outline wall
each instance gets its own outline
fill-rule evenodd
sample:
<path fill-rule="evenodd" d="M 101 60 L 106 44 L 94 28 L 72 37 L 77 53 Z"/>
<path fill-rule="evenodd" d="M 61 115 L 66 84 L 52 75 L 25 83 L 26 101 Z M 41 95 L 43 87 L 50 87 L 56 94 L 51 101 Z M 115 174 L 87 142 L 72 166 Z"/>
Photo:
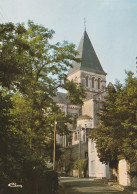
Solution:
<path fill-rule="evenodd" d="M 61 110 L 61 111 L 65 113 L 65 115 L 68 115 L 69 114 L 73 116 L 78 115 L 79 115 L 80 111 L 81 108 L 78 106 L 74 105 L 70 105 L 61 103 L 57 103 L 57 104 Z M 56 139 L 57 143 L 63 146 L 64 147 L 69 146 L 67 145 L 71 143 L 70 142 L 69 143 L 67 137 L 66 135 L 62 136 L 61 136 L 57 134 L 56 135 Z M 68 124 L 68 128 L 71 130 L 73 130 L 74 127 L 73 124 Z"/>
<path fill-rule="evenodd" d="M 94 114 L 93 105 L 93 99 L 89 99 L 89 100 L 84 101 L 84 103 L 82 107 L 82 115 L 87 115 L 93 118 L 93 112 Z"/>
<path fill-rule="evenodd" d="M 61 103 L 57 103 L 57 104 L 61 110 L 63 112 L 67 115 L 68 114 L 74 115 L 78 114 L 79 116 L 79 112 L 81 108 L 78 106 L 74 105 L 70 105 Z"/>
<path fill-rule="evenodd" d="M 119 184 L 125 186 L 130 186 L 130 177 L 128 173 L 130 169 L 129 165 L 125 159 L 121 160 L 120 159 L 118 167 L 119 171 Z"/>
<path fill-rule="evenodd" d="M 109 167 L 109 165 L 102 164 L 102 162 L 100 162 L 97 152 L 96 146 L 95 142 L 90 139 L 88 141 L 88 151 L 89 167 L 89 177 L 94 177 L 101 178 L 105 177 L 106 178 L 110 178 Z"/>
<path fill-rule="evenodd" d="M 78 118 L 77 122 L 77 126 L 81 126 L 81 128 L 91 128 L 92 126 L 92 118 L 79 118 L 81 119 Z M 85 115 L 85 117 L 86 117 L 86 116 Z"/>
<path fill-rule="evenodd" d="M 68 74 L 68 79 L 71 81 L 72 80 L 77 83 L 82 83 L 86 89 L 87 90 L 94 93 L 104 91 L 106 86 L 106 76 L 101 74 L 98 74 L 93 72 L 89 72 L 81 70 L 79 70 L 75 72 L 69 75 Z M 92 88 L 92 80 L 93 76 L 95 79 L 94 88 Z M 100 83 L 101 85 L 100 89 L 98 89 L 98 79 L 102 80 L 101 81 Z M 86 86 L 86 79 L 88 76 L 88 86 Z"/>
<path fill-rule="evenodd" d="M 80 150 L 79 148 L 79 144 L 76 145 L 72 145 L 71 149 L 72 147 L 72 156 L 73 160 L 78 160 L 79 158 L 79 149 L 80 151 L 80 156 L 81 160 L 83 158 L 85 158 L 85 152 L 88 152 L 88 145 L 85 143 L 81 143 Z"/>

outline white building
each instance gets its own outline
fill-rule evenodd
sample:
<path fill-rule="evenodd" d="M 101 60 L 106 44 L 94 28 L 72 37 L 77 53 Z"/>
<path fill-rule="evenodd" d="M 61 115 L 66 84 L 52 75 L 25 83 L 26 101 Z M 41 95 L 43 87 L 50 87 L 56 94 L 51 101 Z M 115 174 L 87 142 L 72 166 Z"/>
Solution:
<path fill-rule="evenodd" d="M 67 94 L 58 93 L 55 100 L 63 111 L 67 114 L 78 115 L 77 126 L 72 135 L 71 142 L 72 149 L 80 144 L 83 145 L 83 149 L 81 149 L 81 157 L 86 157 L 86 153 L 88 153 L 88 168 L 89 172 L 88 173 L 89 177 L 104 177 L 109 178 L 109 166 L 101 163 L 99 160 L 98 156 L 95 142 L 93 142 L 91 138 L 87 138 L 87 131 L 89 132 L 97 128 L 98 122 L 98 118 L 97 113 L 99 113 L 101 104 L 100 102 L 104 97 L 106 89 L 106 74 L 103 69 L 100 63 L 93 47 L 86 31 L 86 29 L 80 41 L 78 48 L 79 55 L 77 57 L 82 59 L 81 63 L 72 62 L 73 67 L 69 71 L 68 76 L 68 80 L 72 80 L 77 83 L 82 83 L 86 91 L 86 97 L 84 103 L 82 107 L 72 105 L 66 97 Z M 67 138 L 62 137 L 62 143 L 64 146 L 68 146 L 67 142 Z M 70 141 L 69 144 L 70 146 Z"/>

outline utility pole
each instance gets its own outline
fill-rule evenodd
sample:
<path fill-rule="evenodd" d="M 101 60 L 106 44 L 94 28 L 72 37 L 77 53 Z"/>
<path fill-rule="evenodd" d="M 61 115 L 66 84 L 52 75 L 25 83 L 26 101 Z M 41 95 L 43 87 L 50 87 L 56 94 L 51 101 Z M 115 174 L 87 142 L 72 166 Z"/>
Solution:
<path fill-rule="evenodd" d="M 55 159 L 56 145 L 56 125 L 57 123 L 55 118 L 54 123 L 54 140 L 53 153 L 53 170 L 55 170 Z"/>
<path fill-rule="evenodd" d="M 80 177 L 80 166 L 81 152 L 81 126 L 79 126 L 79 166 L 78 173 L 78 177 Z"/>
<path fill-rule="evenodd" d="M 87 143 L 87 125 L 85 123 L 85 143 Z"/>

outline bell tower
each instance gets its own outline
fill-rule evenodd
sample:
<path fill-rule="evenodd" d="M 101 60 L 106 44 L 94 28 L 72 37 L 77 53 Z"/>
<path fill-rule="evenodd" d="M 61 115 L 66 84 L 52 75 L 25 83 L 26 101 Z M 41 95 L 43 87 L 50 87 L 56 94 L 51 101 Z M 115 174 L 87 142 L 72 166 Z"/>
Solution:
<path fill-rule="evenodd" d="M 89 177 L 102 177 L 109 178 L 109 166 L 104 164 L 100 162 L 98 155 L 95 141 L 91 139 L 92 133 L 92 129 L 96 129 L 99 122 L 98 117 L 99 116 L 97 116 L 100 111 L 102 106 L 101 102 L 106 94 L 106 74 L 103 69 L 98 58 L 90 40 L 87 33 L 85 28 L 84 34 L 81 39 L 77 50 L 79 54 L 76 57 L 81 59 L 81 63 L 73 62 L 72 65 L 72 69 L 71 67 L 68 74 L 68 78 L 71 82 L 72 79 L 74 82 L 83 84 L 84 87 L 86 92 L 86 97 L 81 108 L 81 116 L 78 117 L 77 122 L 77 127 L 73 134 L 73 144 L 78 145 L 80 144 L 81 140 L 84 142 L 81 145 L 86 145 L 85 148 L 87 149 L 88 157 L 88 171 Z M 84 138 L 85 141 L 83 141 Z M 82 137 L 83 139 L 80 138 Z"/>
<path fill-rule="evenodd" d="M 77 58 L 81 58 L 81 62 L 80 63 L 74 62 L 72 64 L 72 69 L 71 67 L 68 74 L 68 78 L 70 81 L 72 80 L 77 83 L 82 83 L 85 89 L 87 94 L 87 98 L 92 96 L 95 94 L 105 91 L 106 85 L 106 74 L 103 69 L 97 56 L 90 40 L 86 31 L 86 29 L 81 39 L 77 50 L 79 54 L 78 53 Z"/>

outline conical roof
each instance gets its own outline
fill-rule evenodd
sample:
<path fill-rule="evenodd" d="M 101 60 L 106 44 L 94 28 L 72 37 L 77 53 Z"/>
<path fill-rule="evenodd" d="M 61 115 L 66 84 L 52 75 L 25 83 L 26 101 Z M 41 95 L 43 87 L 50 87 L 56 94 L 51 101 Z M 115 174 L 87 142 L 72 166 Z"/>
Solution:
<path fill-rule="evenodd" d="M 81 58 L 81 63 L 78 63 L 74 61 L 72 64 L 72 68 L 70 68 L 68 75 L 72 74 L 73 73 L 78 70 L 83 70 L 92 72 L 106 75 L 106 74 L 103 69 L 96 54 L 91 42 L 86 31 L 86 29 L 81 39 L 77 50 L 79 52 L 79 56 L 78 54 L 77 58 Z"/>

